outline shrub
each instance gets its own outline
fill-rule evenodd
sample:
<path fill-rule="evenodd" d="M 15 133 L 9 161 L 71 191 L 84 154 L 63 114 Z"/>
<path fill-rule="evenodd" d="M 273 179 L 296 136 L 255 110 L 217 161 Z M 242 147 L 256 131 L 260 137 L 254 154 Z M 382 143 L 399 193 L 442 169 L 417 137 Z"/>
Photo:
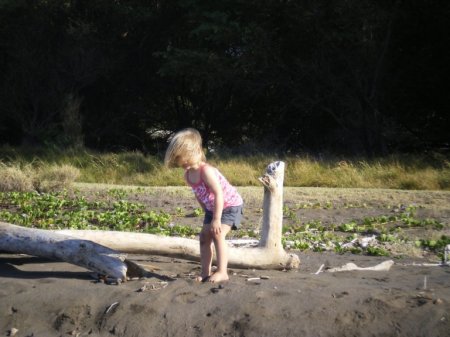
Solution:
<path fill-rule="evenodd" d="M 0 164 L 0 191 L 5 192 L 27 192 L 33 190 L 33 179 L 31 171 L 25 172 L 18 166 L 9 166 L 4 164 Z"/>
<path fill-rule="evenodd" d="M 80 175 L 80 171 L 76 168 L 70 165 L 63 164 L 65 165 L 56 165 L 44 166 L 38 169 L 38 171 L 36 174 L 34 184 L 37 191 L 44 192 L 54 192 L 59 191 L 70 188 L 72 184 Z"/>

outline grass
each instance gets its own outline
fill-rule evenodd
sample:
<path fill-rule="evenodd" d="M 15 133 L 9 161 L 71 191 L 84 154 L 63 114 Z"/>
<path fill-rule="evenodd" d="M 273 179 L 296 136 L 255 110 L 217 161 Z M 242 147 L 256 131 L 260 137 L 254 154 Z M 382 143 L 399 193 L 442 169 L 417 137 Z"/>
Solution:
<path fill-rule="evenodd" d="M 368 160 L 355 158 L 351 159 L 334 158 L 320 159 L 307 156 L 293 157 L 260 156 L 218 158 L 213 156 L 209 161 L 220 169 L 223 174 L 236 186 L 259 186 L 258 178 L 263 172 L 267 164 L 275 160 L 286 161 L 285 186 L 304 187 L 377 188 L 412 190 L 450 190 L 450 158 L 439 154 L 428 154 L 426 155 L 392 155 L 388 157 Z M 150 186 L 177 186 L 184 185 L 182 169 L 166 169 L 162 163 L 162 159 L 156 156 L 147 156 L 139 152 L 99 153 L 87 150 L 32 149 L 3 146 L 0 150 L 0 162 L 9 167 L 23 168 L 27 167 L 50 168 L 55 165 L 68 165 L 79 169 L 78 182 Z"/>
<path fill-rule="evenodd" d="M 23 192 L 32 190 L 34 188 L 33 183 L 33 177 L 29 173 L 27 169 L 23 169 L 20 167 L 12 165 L 6 165 L 0 163 L 0 191 L 14 191 Z"/>
<path fill-rule="evenodd" d="M 42 164 L 36 167 L 29 164 L 23 167 L 22 167 L 17 164 L 5 164 L 0 162 L 0 191 L 7 192 L 25 192 L 32 191 L 47 192 L 60 191 L 71 188 L 72 184 L 79 177 L 79 170 L 73 166 L 65 164 L 61 165 L 53 164 Z"/>

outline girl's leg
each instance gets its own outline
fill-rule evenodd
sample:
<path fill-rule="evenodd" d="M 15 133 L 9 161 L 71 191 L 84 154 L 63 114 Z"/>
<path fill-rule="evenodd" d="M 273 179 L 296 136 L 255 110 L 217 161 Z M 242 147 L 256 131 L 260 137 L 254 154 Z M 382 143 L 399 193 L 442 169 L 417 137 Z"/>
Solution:
<path fill-rule="evenodd" d="M 201 277 L 197 280 L 202 281 L 207 279 L 211 274 L 211 269 L 213 253 L 213 249 L 212 245 L 213 241 L 211 234 L 210 229 L 208 225 L 204 225 L 200 234 L 200 249 L 201 271 Z"/>
<path fill-rule="evenodd" d="M 228 264 L 228 249 L 227 244 L 225 240 L 226 235 L 232 228 L 228 225 L 221 224 L 222 229 L 221 233 L 211 236 L 214 243 L 216 252 L 217 262 L 217 270 L 210 278 L 210 282 L 218 282 L 225 281 L 229 280 L 227 268 Z"/>

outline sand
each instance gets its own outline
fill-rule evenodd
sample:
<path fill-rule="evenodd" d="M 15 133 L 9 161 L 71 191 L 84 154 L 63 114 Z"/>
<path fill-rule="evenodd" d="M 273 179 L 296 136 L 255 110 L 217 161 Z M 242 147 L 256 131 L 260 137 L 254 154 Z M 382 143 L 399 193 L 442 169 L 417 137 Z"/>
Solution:
<path fill-rule="evenodd" d="M 301 259 L 300 269 L 287 271 L 273 270 L 229 269 L 230 281 L 221 285 L 195 282 L 192 278 L 200 272 L 199 262 L 156 256 L 129 255 L 130 259 L 144 266 L 149 272 L 146 279 L 132 280 L 120 285 L 111 285 L 96 281 L 89 270 L 70 264 L 29 256 L 0 253 L 0 336 L 16 335 L 21 337 L 84 336 L 124 336 L 128 337 L 173 336 L 383 336 L 450 336 L 450 267 L 423 265 L 437 262 L 436 257 L 425 254 L 397 257 L 379 257 L 328 252 L 295 251 Z M 296 209 L 298 220 L 320 219 L 324 223 L 341 223 L 370 216 L 382 215 L 395 210 L 388 205 L 419 203 L 418 216 L 438 219 L 446 225 L 437 235 L 448 233 L 450 192 L 432 192 L 380 191 L 375 193 L 363 190 L 348 191 L 333 189 L 321 190 L 287 189 L 285 199 L 287 205 L 292 207 L 300 202 L 333 202 L 333 207 Z M 180 205 L 186 210 L 186 217 L 178 221 L 195 225 L 198 220 L 188 213 L 197 206 L 191 194 L 151 193 L 146 192 L 132 197 L 154 209 L 163 209 L 173 214 Z M 261 197 L 243 189 L 246 206 L 244 226 L 256 227 L 261 216 Z M 352 262 L 361 267 L 369 267 L 391 259 L 395 262 L 390 271 L 351 271 L 331 273 L 326 270 Z M 352 203 L 367 204 L 362 207 L 346 207 Z M 419 235 L 431 236 L 436 234 L 428 230 Z M 323 272 L 315 274 L 323 264 Z M 293 221 L 286 217 L 285 222 Z"/>
<path fill-rule="evenodd" d="M 152 271 L 148 278 L 129 281 L 120 285 L 109 285 L 94 280 L 88 270 L 65 263 L 50 261 L 35 257 L 5 254 L 0 255 L 0 336 L 7 336 L 12 329 L 18 329 L 17 336 L 250 336 L 450 336 L 450 267 L 412 265 L 413 260 L 396 262 L 389 271 L 355 271 L 331 273 L 325 269 L 352 262 L 362 267 L 372 266 L 386 260 L 386 257 L 373 257 L 324 253 L 300 254 L 303 264 L 299 270 L 289 271 L 230 269 L 230 281 L 221 285 L 195 282 L 192 278 L 199 270 L 199 263 L 156 256 L 128 256 Z M 324 272 L 315 274 L 324 263 Z"/>

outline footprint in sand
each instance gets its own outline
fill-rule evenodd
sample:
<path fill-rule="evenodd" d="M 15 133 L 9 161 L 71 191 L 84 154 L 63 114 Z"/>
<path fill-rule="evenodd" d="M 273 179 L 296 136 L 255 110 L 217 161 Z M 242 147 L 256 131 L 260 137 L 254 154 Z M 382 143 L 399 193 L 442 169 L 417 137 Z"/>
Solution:
<path fill-rule="evenodd" d="M 176 294 L 174 298 L 173 297 L 172 302 L 176 303 L 189 304 L 195 303 L 199 295 L 193 292 L 181 292 L 183 293 Z"/>

